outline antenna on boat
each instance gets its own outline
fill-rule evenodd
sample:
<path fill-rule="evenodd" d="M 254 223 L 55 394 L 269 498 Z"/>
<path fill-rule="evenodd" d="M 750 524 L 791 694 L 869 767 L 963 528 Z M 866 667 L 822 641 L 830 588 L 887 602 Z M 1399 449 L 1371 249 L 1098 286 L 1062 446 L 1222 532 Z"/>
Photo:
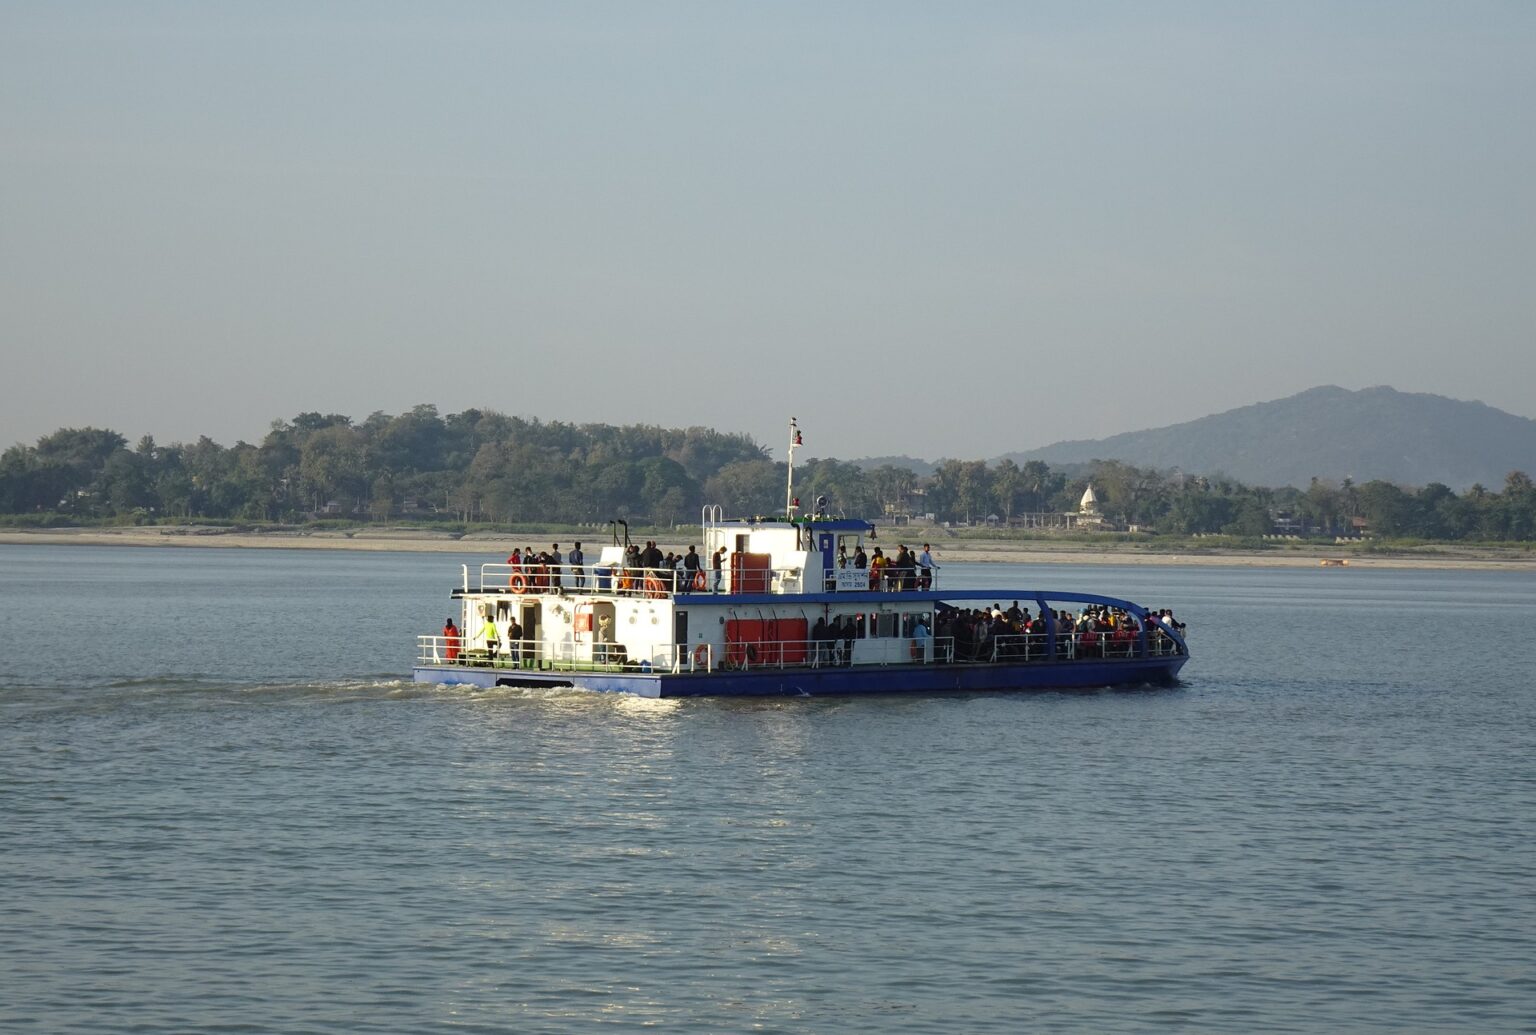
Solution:
<path fill-rule="evenodd" d="M 798 503 L 793 494 L 793 481 L 794 449 L 802 444 L 801 434 L 795 417 L 791 417 L 789 423 L 789 442 L 787 454 L 788 464 L 788 478 L 786 494 L 786 516 L 792 521 L 798 509 Z"/>

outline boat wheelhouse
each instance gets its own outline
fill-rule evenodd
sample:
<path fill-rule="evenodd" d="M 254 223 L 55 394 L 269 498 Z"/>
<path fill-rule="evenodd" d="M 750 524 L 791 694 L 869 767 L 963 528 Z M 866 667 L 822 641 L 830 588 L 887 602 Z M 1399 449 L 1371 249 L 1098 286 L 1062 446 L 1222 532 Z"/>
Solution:
<path fill-rule="evenodd" d="M 645 564 L 623 522 L 614 522 L 612 539 L 593 566 L 486 563 L 473 572 L 466 564 L 452 596 L 461 610 L 457 633 L 419 637 L 415 681 L 488 687 L 568 687 L 660 697 L 728 695 L 799 695 L 1088 688 L 1169 684 L 1189 657 L 1183 637 L 1173 623 L 1128 600 L 1076 592 L 941 587 L 936 572 L 856 567 L 853 558 L 875 545 L 876 528 L 868 521 L 828 516 L 820 499 L 812 515 L 800 516 L 793 494 L 793 450 L 799 435 L 792 421 L 788 503 L 783 517 L 726 520 L 718 506 L 703 511 L 698 568 Z M 970 613 L 1002 598 L 1027 604 L 1032 617 L 982 637 L 971 632 Z M 719 552 L 718 574 L 710 561 Z"/>

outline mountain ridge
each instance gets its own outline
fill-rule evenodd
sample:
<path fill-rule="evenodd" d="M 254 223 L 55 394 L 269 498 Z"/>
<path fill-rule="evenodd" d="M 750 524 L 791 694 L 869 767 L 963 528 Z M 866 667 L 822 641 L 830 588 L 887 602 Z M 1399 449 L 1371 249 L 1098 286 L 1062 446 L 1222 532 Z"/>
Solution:
<path fill-rule="evenodd" d="M 1536 468 L 1536 422 L 1478 402 L 1461 401 L 1429 393 L 1406 393 L 1384 384 L 1354 391 L 1326 384 L 1280 399 L 1244 406 L 1173 425 L 1124 433 L 1097 440 L 1066 440 L 998 457 L 1020 463 L 1038 459 L 1055 465 L 1114 459 L 1134 465 L 1201 475 L 1225 475 L 1253 486 L 1306 486 L 1313 477 L 1328 480 L 1383 481 L 1420 486 L 1438 482 L 1460 492 L 1474 484 L 1499 487 L 1508 471 Z"/>

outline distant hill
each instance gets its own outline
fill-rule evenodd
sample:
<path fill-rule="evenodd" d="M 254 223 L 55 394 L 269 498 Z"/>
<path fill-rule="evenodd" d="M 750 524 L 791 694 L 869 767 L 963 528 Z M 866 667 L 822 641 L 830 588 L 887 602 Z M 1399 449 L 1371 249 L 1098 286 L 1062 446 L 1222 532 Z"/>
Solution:
<path fill-rule="evenodd" d="M 1383 386 L 1354 391 L 1327 385 L 1274 401 L 1247 406 L 1176 425 L 1093 440 L 1064 441 L 1027 452 L 1006 454 L 1017 463 L 1038 459 L 1054 465 L 1114 459 L 1137 466 L 1207 475 L 1221 473 L 1252 486 L 1308 485 L 1312 476 L 1335 481 L 1348 477 L 1359 483 L 1377 479 L 1416 487 L 1440 481 L 1460 493 L 1475 483 L 1497 490 L 1510 470 L 1536 471 L 1536 422 L 1477 402 L 1466 402 L 1426 393 L 1405 393 Z"/>

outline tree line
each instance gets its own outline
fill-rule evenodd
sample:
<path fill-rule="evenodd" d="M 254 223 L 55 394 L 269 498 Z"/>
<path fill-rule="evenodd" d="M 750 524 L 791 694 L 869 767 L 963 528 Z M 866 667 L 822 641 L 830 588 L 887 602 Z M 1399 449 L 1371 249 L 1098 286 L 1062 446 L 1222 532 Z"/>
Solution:
<path fill-rule="evenodd" d="M 116 431 L 69 427 L 0 454 L 0 511 L 11 523 L 195 520 L 295 523 L 331 516 L 349 520 L 575 524 L 616 518 L 661 526 L 698 521 L 702 505 L 718 503 L 728 517 L 782 513 L 787 469 L 748 436 L 709 429 L 545 422 L 474 409 L 442 417 L 433 405 L 420 405 L 397 416 L 377 412 L 360 422 L 339 414 L 306 413 L 273 423 L 260 444 L 221 445 L 205 436 L 190 444 L 160 445 L 147 435 L 132 446 Z M 1315 480 L 1307 489 L 1250 487 L 1222 477 L 1194 477 L 1103 461 L 1056 470 L 1043 462 L 944 460 L 927 476 L 890 464 L 872 468 L 825 458 L 796 466 L 796 494 L 807 500 L 825 496 L 833 512 L 876 519 L 914 512 L 955 523 L 1016 525 L 1027 515 L 1074 512 L 1085 487 L 1092 483 L 1101 513 L 1114 524 L 1177 534 L 1265 535 L 1279 527 L 1338 535 L 1363 528 L 1379 536 L 1482 541 L 1536 540 L 1536 489 L 1525 472 L 1511 472 L 1497 492 L 1478 485 L 1460 495 L 1439 483 L 1413 489 L 1381 481 L 1332 483 Z"/>

